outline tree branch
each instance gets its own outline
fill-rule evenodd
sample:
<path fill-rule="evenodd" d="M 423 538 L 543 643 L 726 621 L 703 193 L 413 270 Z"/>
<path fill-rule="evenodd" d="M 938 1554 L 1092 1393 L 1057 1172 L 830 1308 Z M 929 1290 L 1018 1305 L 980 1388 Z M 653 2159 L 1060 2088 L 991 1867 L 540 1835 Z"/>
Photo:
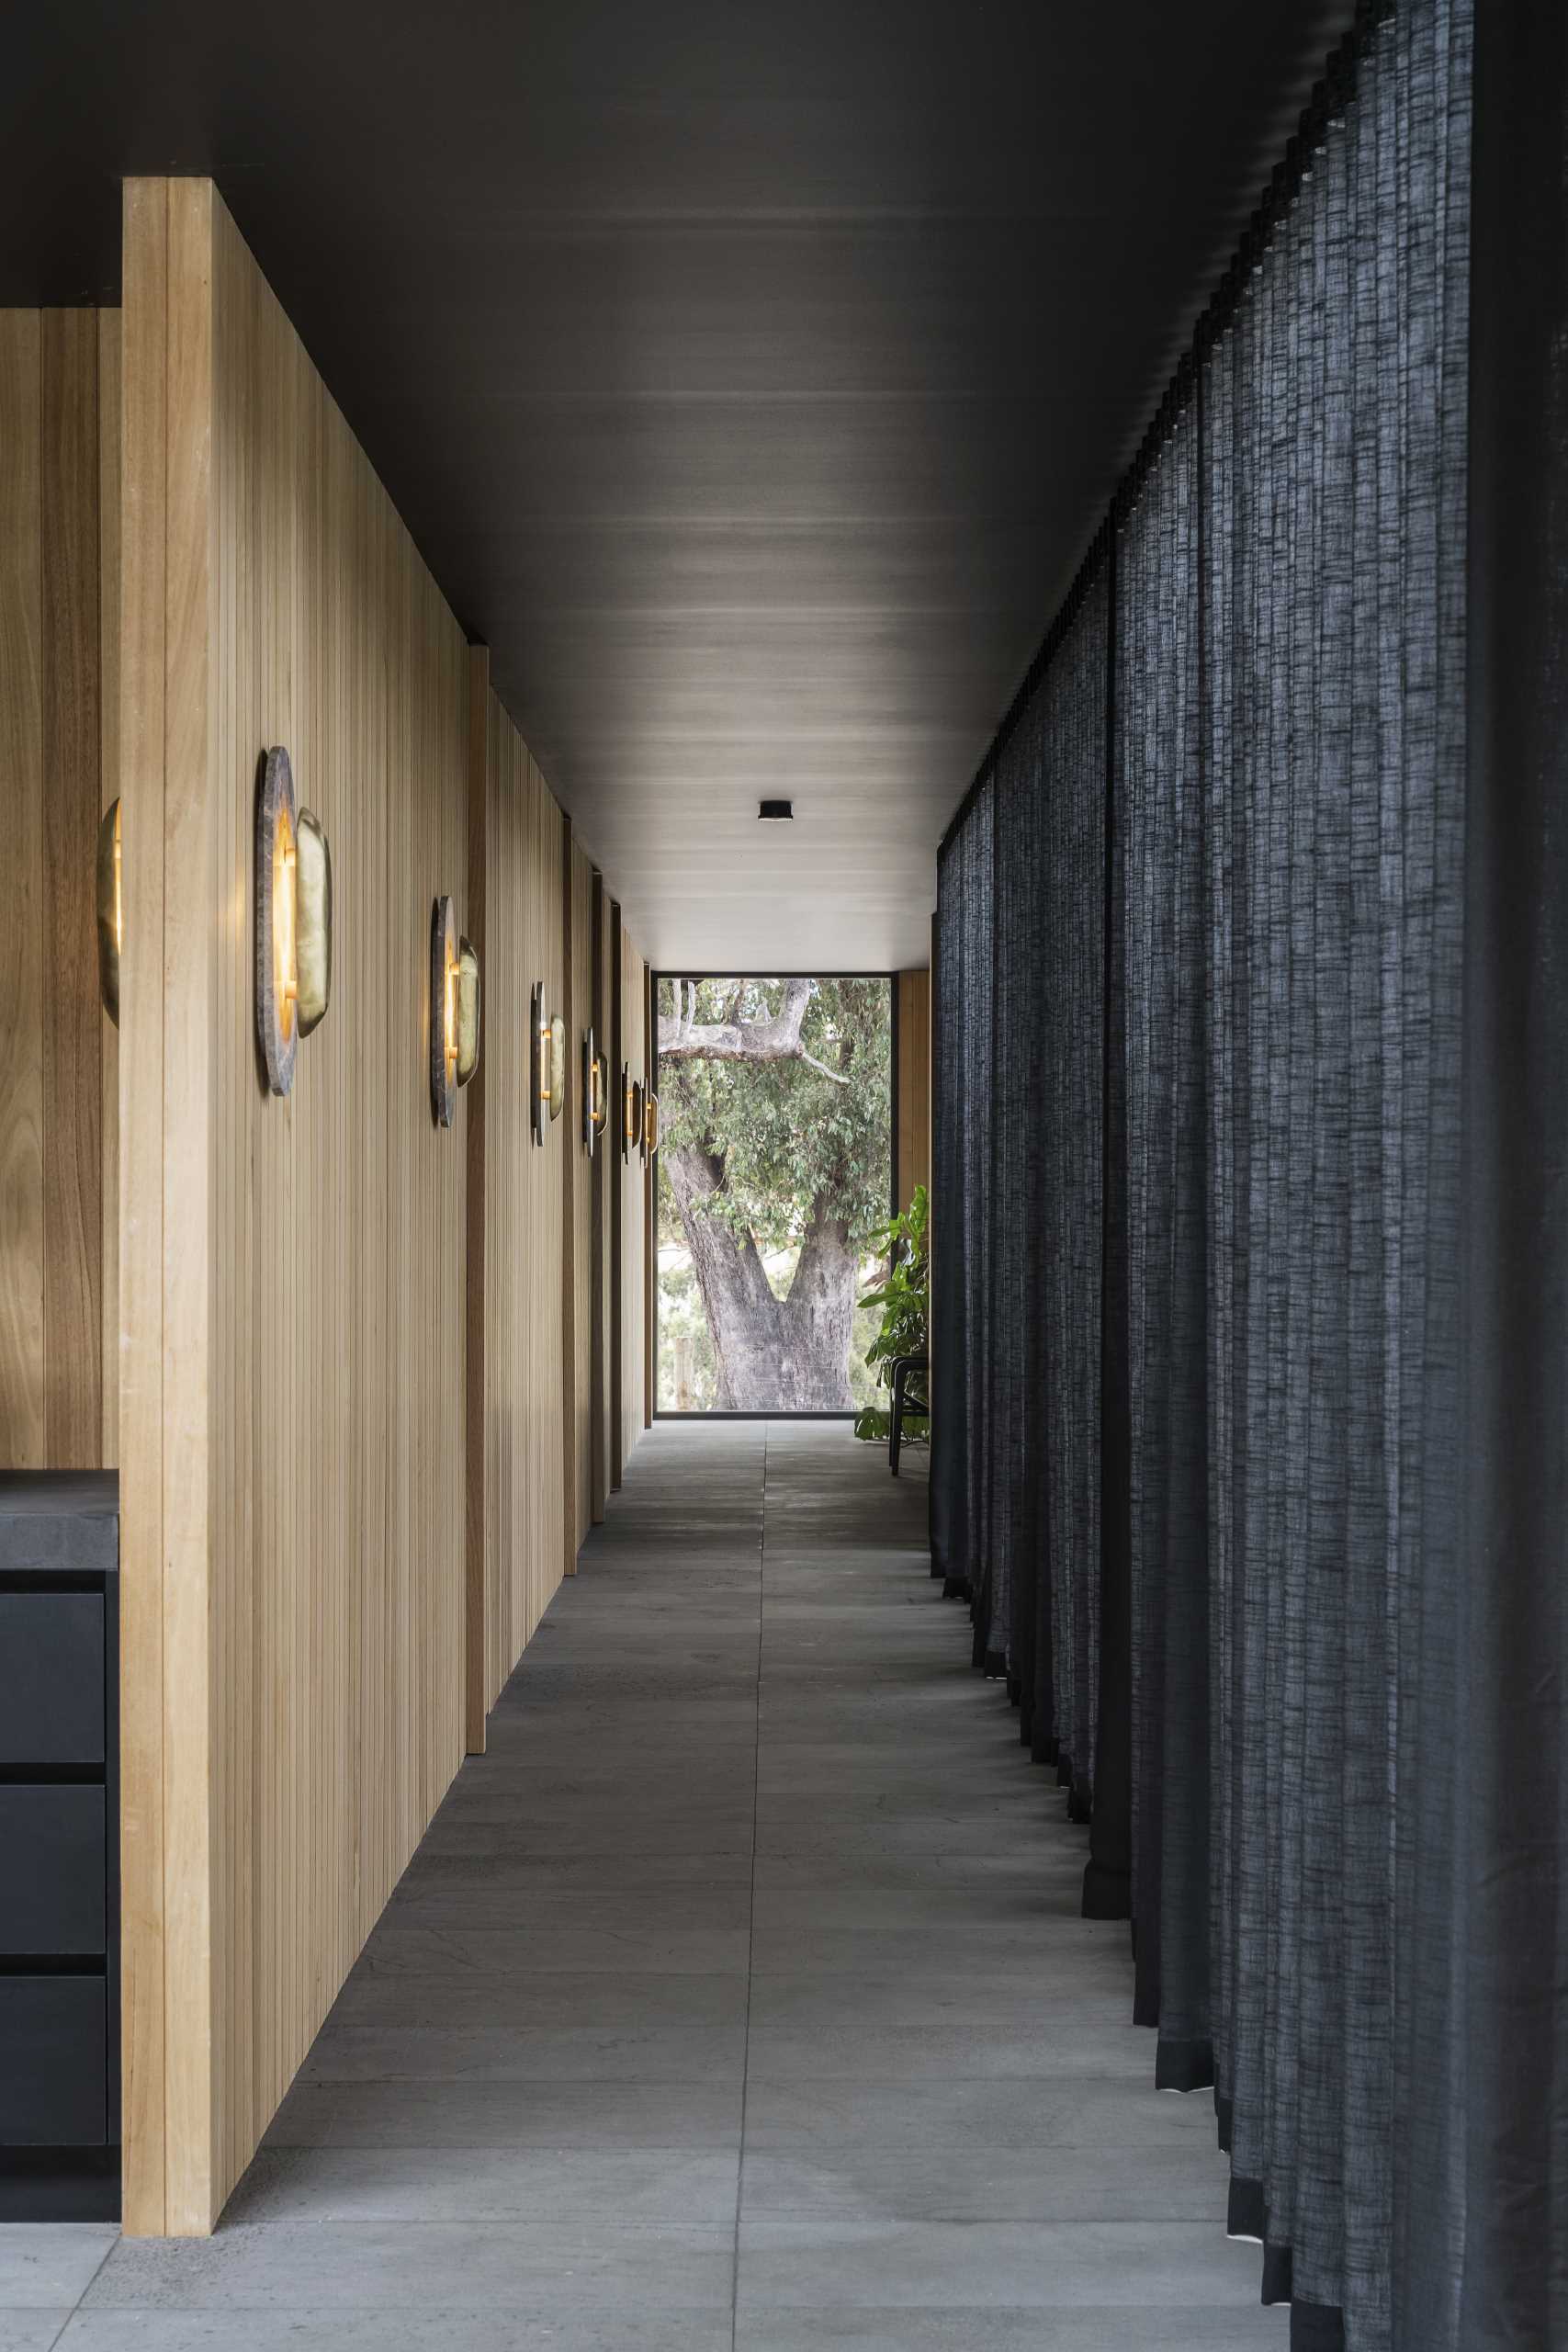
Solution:
<path fill-rule="evenodd" d="M 688 1012 L 683 988 L 680 1010 L 673 1015 L 660 1015 L 658 1049 L 660 1059 L 767 1062 L 792 1059 L 802 1060 L 839 1085 L 850 1083 L 848 1076 L 831 1069 L 802 1046 L 800 1032 L 813 988 L 809 978 L 792 978 L 785 983 L 784 1001 L 777 1014 L 749 1022 L 739 1019 L 739 989 L 734 992 L 725 1009 L 727 1017 L 716 1023 L 698 1023 L 695 1020 L 696 991 L 693 988 Z"/>

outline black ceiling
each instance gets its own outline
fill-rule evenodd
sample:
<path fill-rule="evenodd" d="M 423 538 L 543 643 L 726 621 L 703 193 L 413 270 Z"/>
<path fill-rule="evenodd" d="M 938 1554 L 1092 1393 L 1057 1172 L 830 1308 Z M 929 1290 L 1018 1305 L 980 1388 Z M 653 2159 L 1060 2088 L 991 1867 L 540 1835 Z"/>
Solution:
<path fill-rule="evenodd" d="M 497 685 L 657 961 L 722 967 L 881 966 L 919 957 L 931 899 L 931 857 L 1322 59 L 1350 12 L 1344 0 L 806 0 L 765 8 L 748 0 L 278 0 L 251 8 L 22 0 L 0 34 L 0 300 L 112 300 L 117 285 L 119 173 L 209 170 L 469 633 L 490 641 Z M 757 828 L 758 797 L 792 796 L 795 827 Z"/>

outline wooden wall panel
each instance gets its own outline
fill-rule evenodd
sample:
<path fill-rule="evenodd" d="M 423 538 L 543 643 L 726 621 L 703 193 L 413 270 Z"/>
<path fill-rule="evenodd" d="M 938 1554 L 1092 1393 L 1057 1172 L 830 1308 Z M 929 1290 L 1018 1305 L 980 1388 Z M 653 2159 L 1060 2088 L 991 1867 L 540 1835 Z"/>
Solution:
<path fill-rule="evenodd" d="M 470 648 L 468 680 L 468 935 L 479 956 L 481 986 L 481 1051 L 479 1066 L 468 1089 L 466 1154 L 467 1243 L 466 1301 L 465 1556 L 466 1746 L 471 1755 L 485 1752 L 487 1715 L 492 1696 L 489 1635 L 490 1592 L 487 1566 L 489 1473 L 488 1468 L 487 1310 L 489 1282 L 488 1087 L 497 1002 L 496 981 L 506 933 L 499 932 L 493 960 L 489 934 L 487 845 L 491 777 L 498 756 L 499 707 L 491 688 L 489 649 Z"/>
<path fill-rule="evenodd" d="M 896 974 L 897 1088 L 896 1175 L 899 1207 L 907 1207 L 916 1185 L 930 1185 L 931 1160 L 931 974 L 919 967 Z"/>
<path fill-rule="evenodd" d="M 128 2230 L 200 2234 L 214 2222 L 457 1768 L 575 1555 L 592 1509 L 594 1196 L 580 1139 L 576 1045 L 593 991 L 594 874 L 366 460 L 208 181 L 135 180 L 126 186 L 116 714 L 95 732 L 123 775 L 127 927 L 118 1112 L 120 1164 L 118 1418 L 123 1518 L 122 1807 Z M 333 1001 L 283 1101 L 266 1092 L 253 1034 L 253 831 L 258 762 L 279 742 L 332 842 L 335 903 Z M 483 956 L 484 1057 L 444 1132 L 428 1100 L 428 944 L 432 901 L 444 891 Z M 532 1143 L 529 1009 L 533 981 L 572 1023 L 569 1109 Z M 627 1376 L 627 1438 L 642 1417 L 641 1163 L 623 1193 L 627 1283 L 608 1324 Z M 38 565 L 24 530 L 6 549 L 0 626 L 25 654 L 36 637 Z M 616 923 L 605 957 L 630 1035 L 646 969 Z M 41 1085 L 34 1062 L 12 1053 L 0 1073 L 25 1126 Z M 0 447 L 0 499 L 26 516 L 42 494 Z M 40 377 L 24 334 L 0 344 L 0 388 Z M 17 997 L 38 958 L 0 963 L 0 985 Z M 28 872 L 46 871 L 41 818 Z"/>
<path fill-rule="evenodd" d="M 535 981 L 544 982 L 547 1013 L 567 1009 L 566 932 L 568 835 L 563 819 L 526 747 L 487 684 L 474 713 L 474 775 L 484 786 L 483 826 L 470 831 L 470 892 L 483 911 L 484 1048 L 480 1072 L 468 1094 L 478 1101 L 480 1123 L 470 1136 L 470 1199 L 483 1193 L 482 1256 L 470 1261 L 468 1329 L 484 1362 L 468 1438 L 469 1509 L 479 1546 L 469 1565 L 473 1589 L 483 1597 L 482 1625 L 475 1609 L 468 1738 L 472 1749 L 482 1746 L 484 1720 L 576 1552 L 565 1502 L 573 1399 L 567 1377 L 566 1182 L 576 1143 L 574 1080 L 567 1109 L 536 1147 L 531 1134 L 530 996 Z"/>
<path fill-rule="evenodd" d="M 611 1219 L 617 1197 L 613 1191 L 613 1174 L 618 1161 L 614 1096 L 615 1084 L 613 945 L 617 944 L 612 927 L 613 902 L 605 890 L 602 876 L 595 872 L 591 879 L 592 1014 L 598 1051 L 609 1072 L 609 1121 L 593 1157 L 592 1171 L 590 1308 L 592 1325 L 590 1370 L 591 1406 L 590 1460 L 592 1521 L 597 1524 L 604 1520 L 613 1475 L 614 1368 L 619 1364 L 611 1340 L 615 1301 Z"/>
<path fill-rule="evenodd" d="M 582 1143 L 581 1066 L 583 1038 L 592 1020 L 593 995 L 593 866 L 581 845 L 569 831 L 567 886 L 570 1075 L 565 1158 L 570 1179 L 568 1204 L 568 1250 L 572 1288 L 568 1308 L 571 1411 L 566 1438 L 570 1466 L 569 1524 L 572 1566 L 593 1522 L 592 1434 L 593 1401 L 593 1168 Z"/>
<path fill-rule="evenodd" d="M 605 1200 L 611 1295 L 607 1382 L 607 1483 L 612 1491 L 621 1487 L 626 1449 L 624 1404 L 624 1362 L 628 1308 L 624 1272 L 624 1201 L 631 1167 L 623 1158 L 620 1141 L 623 1109 L 619 1088 L 627 1053 L 624 1032 L 624 933 L 618 900 L 606 898 L 604 962 L 612 1100 L 605 1163 Z"/>
<path fill-rule="evenodd" d="M 116 1125 L 104 1113 L 117 1082 L 116 1033 L 100 1007 L 96 933 L 96 842 L 101 812 L 115 795 L 115 729 L 104 720 L 106 676 L 112 688 L 115 618 L 113 580 L 118 490 L 118 322 L 115 314 L 85 310 L 0 312 L 0 770 L 16 895 L 0 949 L 0 1465 L 97 1467 L 117 1458 L 107 1430 L 115 1397 L 111 1294 L 116 1272 Z"/>
<path fill-rule="evenodd" d="M 644 1315 L 643 1334 L 642 1426 L 650 1428 L 657 1397 L 658 1295 L 656 1193 L 657 1165 L 651 1154 L 644 1161 L 643 1217 Z M 653 1091 L 657 1066 L 653 975 L 644 961 L 641 986 L 644 1086 Z"/>
<path fill-rule="evenodd" d="M 622 1164 L 620 1231 L 621 1369 L 620 1413 L 622 1464 L 644 1430 L 647 1396 L 645 1354 L 647 1345 L 648 1216 L 647 1165 L 636 1145 Z M 621 1056 L 634 1077 L 647 1086 L 649 1072 L 647 1050 L 647 967 L 629 933 L 623 930 L 621 937 Z"/>
<path fill-rule="evenodd" d="M 128 914 L 119 1108 L 124 1182 L 121 1285 L 128 2229 L 184 2234 L 210 2228 L 461 1758 L 464 1733 L 465 1106 L 449 1134 L 433 1124 L 426 1079 L 429 910 L 442 889 L 462 905 L 467 863 L 468 650 L 394 513 L 208 182 L 130 182 L 126 208 L 121 693 Z M 332 840 L 335 896 L 333 1002 L 284 1101 L 265 1092 L 254 1044 L 251 897 L 256 763 L 269 743 L 288 746 L 299 790 Z"/>
<path fill-rule="evenodd" d="M 100 756 L 99 800 L 106 810 L 119 792 L 119 754 L 121 318 L 118 310 L 98 312 L 99 550 Z M 100 1028 L 101 1133 L 102 1156 L 100 1348 L 102 1466 L 113 1468 L 118 1462 L 118 1285 L 119 1265 L 118 1106 L 118 1030 L 105 1015 Z"/>
<path fill-rule="evenodd" d="M 43 1302 L 44 767 L 42 687 L 42 322 L 39 311 L 0 311 L 0 759 L 13 881 L 10 917 L 0 930 L 0 1462 L 9 1467 L 38 1467 L 45 1460 L 46 1383 Z"/>
<path fill-rule="evenodd" d="M 565 1570 L 567 1561 L 565 1472 L 569 1399 L 564 1374 L 562 1330 L 567 1156 L 571 1148 L 570 1102 L 576 1093 L 569 1077 L 569 1108 L 547 1126 L 543 1148 L 531 1148 L 523 1275 L 527 1301 L 525 1334 L 528 1368 L 526 1585 L 513 1624 L 513 1645 L 508 1670 L 533 1634 Z M 529 795 L 529 851 L 524 876 L 525 930 L 535 943 L 527 977 L 544 979 L 546 1013 L 565 1012 L 567 997 L 563 881 L 566 826 L 535 761 L 525 752 Z M 526 1027 L 526 988 L 523 1001 Z"/>

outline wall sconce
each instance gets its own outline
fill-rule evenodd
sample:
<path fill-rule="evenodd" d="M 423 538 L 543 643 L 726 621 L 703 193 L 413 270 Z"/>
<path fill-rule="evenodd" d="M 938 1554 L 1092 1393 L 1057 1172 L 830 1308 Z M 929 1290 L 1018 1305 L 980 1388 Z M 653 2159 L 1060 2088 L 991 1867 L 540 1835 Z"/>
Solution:
<path fill-rule="evenodd" d="M 480 980 L 478 956 L 467 939 L 456 933 L 450 897 L 441 896 L 434 901 L 431 934 L 430 994 L 430 1076 L 433 1113 L 439 1126 L 451 1127 L 457 1090 L 468 1082 L 479 1067 L 480 1030 Z"/>
<path fill-rule="evenodd" d="M 256 807 L 255 852 L 255 991 L 257 1029 L 269 1090 L 286 1096 L 292 1089 L 298 1041 L 316 1029 L 329 1007 L 332 974 L 333 891 L 330 851 L 324 832 L 311 810 L 298 807 L 288 752 L 277 746 L 265 753 Z"/>
<path fill-rule="evenodd" d="M 645 1102 L 643 1137 L 643 1157 L 646 1161 L 657 1152 L 659 1144 L 659 1102 L 657 1093 L 649 1090 Z"/>
<path fill-rule="evenodd" d="M 591 1159 L 607 1125 L 608 1115 L 607 1087 L 607 1068 L 603 1057 L 597 1051 L 594 1033 L 591 1025 L 584 1035 L 582 1060 L 583 1139 L 586 1151 Z"/>
<path fill-rule="evenodd" d="M 118 797 L 104 815 L 98 831 L 96 854 L 96 915 L 100 988 L 104 1007 L 113 1023 L 118 1027 L 119 1013 L 119 973 L 123 934 L 121 803 Z"/>
<path fill-rule="evenodd" d="M 535 1144 L 543 1146 L 548 1123 L 558 1117 L 564 1102 L 565 1080 L 565 1024 L 558 1015 L 553 1019 L 546 1013 L 543 984 L 536 982 L 530 999 L 532 1130 Z"/>
<path fill-rule="evenodd" d="M 640 1148 L 645 1126 L 645 1099 L 641 1081 L 633 1078 L 627 1065 L 622 1074 L 623 1101 L 622 1144 L 623 1159 L 628 1159 L 634 1148 Z"/>
<path fill-rule="evenodd" d="M 550 1082 L 547 1102 L 548 1115 L 552 1122 L 559 1118 L 563 1111 L 566 1096 L 568 1073 L 567 1063 L 568 1043 L 566 1023 L 563 1016 L 558 1014 L 550 1021 Z"/>

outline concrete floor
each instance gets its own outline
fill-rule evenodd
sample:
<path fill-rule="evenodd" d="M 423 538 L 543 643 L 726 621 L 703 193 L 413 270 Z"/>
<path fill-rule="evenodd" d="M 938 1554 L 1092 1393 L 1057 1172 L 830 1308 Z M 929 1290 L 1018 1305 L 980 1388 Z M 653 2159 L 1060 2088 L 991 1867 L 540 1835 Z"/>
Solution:
<path fill-rule="evenodd" d="M 967 1668 L 967 1625 L 925 1574 L 923 1465 L 899 1483 L 839 1424 L 659 1424 L 496 1710 L 488 1756 L 465 1766 L 210 2243 L 124 2243 L 91 2229 L 0 2231 L 0 2352 L 1199 2352 L 1286 2344 L 1286 2313 L 1258 2307 L 1258 2254 L 1224 2237 L 1225 2177 L 1208 2102 L 1154 2093 L 1152 2037 L 1132 2027 L 1125 1929 L 1077 1917 L 1083 1846 L 1043 1774 L 1025 1764 L 1006 1704 Z"/>

